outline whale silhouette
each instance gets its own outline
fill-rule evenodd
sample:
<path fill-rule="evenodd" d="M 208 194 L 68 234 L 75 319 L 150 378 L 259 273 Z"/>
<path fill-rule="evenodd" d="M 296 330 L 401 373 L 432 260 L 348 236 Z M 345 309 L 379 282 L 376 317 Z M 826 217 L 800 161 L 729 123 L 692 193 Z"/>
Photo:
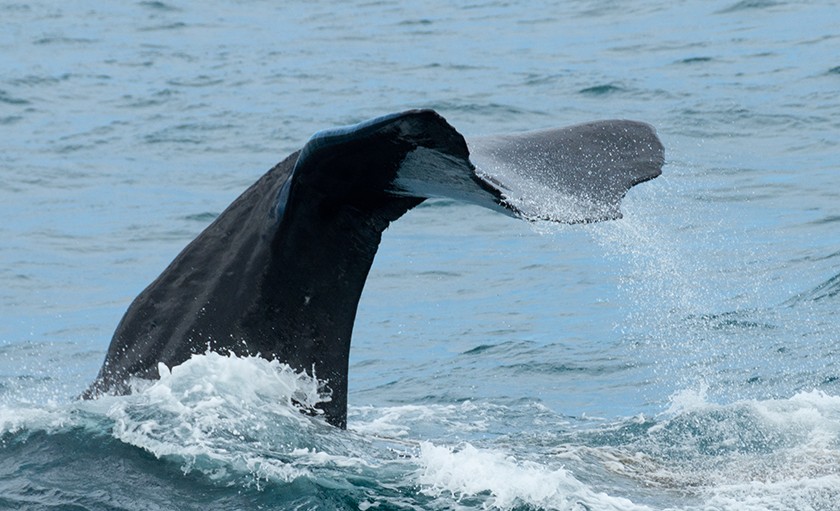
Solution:
<path fill-rule="evenodd" d="M 535 132 L 475 138 L 469 142 L 433 110 L 413 110 L 380 117 L 360 124 L 318 132 L 304 146 L 271 169 L 239 197 L 171 262 L 161 275 L 133 301 L 115 331 L 100 373 L 82 397 L 94 398 L 104 393 L 128 393 L 131 377 L 157 379 L 159 362 L 173 368 L 198 353 L 213 352 L 275 359 L 316 376 L 330 392 L 330 399 L 309 412 L 322 414 L 330 424 L 346 428 L 348 363 L 352 330 L 360 296 L 384 230 L 393 221 L 428 198 L 445 197 L 472 203 L 518 218 L 580 223 L 620 218 L 619 201 L 632 186 L 660 175 L 664 159 L 663 147 L 651 125 L 632 121 L 609 120 Z"/>

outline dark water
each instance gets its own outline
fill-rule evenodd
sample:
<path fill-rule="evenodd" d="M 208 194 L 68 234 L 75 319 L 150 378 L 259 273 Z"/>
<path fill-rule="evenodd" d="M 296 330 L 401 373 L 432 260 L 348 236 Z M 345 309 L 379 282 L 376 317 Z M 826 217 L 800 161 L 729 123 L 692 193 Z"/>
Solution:
<path fill-rule="evenodd" d="M 0 352 L 0 509 L 481 509 L 834 510 L 840 507 L 840 325 L 836 313 L 840 292 L 840 34 L 840 11 L 830 2 L 755 1 L 659 2 L 608 1 L 423 3 L 377 2 L 131 2 L 126 4 L 10 2 L 0 3 Z M 620 221 L 588 226 L 533 225 L 442 200 L 415 209 L 387 231 L 360 305 L 351 362 L 349 430 L 343 433 L 298 413 L 291 403 L 321 400 L 315 384 L 264 361 L 200 356 L 130 396 L 82 403 L 74 399 L 95 376 L 115 326 L 132 298 L 239 193 L 316 131 L 412 107 L 434 107 L 465 135 L 521 131 L 605 118 L 633 118 L 655 124 L 668 152 L 663 176 L 630 192 Z"/>

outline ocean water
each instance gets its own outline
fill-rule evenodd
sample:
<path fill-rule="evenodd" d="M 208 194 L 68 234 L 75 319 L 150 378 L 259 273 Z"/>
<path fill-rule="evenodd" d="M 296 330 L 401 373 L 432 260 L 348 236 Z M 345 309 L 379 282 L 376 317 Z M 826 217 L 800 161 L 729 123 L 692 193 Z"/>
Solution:
<path fill-rule="evenodd" d="M 298 2 L 230 1 L 52 2 L 0 2 L 0 436 L 0 509 L 49 510 L 287 509 L 418 510 L 840 510 L 840 318 L 840 10 L 830 1 L 741 0 L 509 2 Z M 667 150 L 663 176 L 630 190 L 619 221 L 583 226 L 531 224 L 449 201 L 428 201 L 387 230 L 360 304 L 351 357 L 348 431 L 340 431 L 296 412 L 290 401 L 319 402 L 318 384 L 273 362 L 208 355 L 195 358 L 127 396 L 80 402 L 76 398 L 96 376 L 116 324 L 132 299 L 243 190 L 316 131 L 414 107 L 435 108 L 466 136 L 561 126 L 594 119 L 629 118 L 654 124 Z"/>

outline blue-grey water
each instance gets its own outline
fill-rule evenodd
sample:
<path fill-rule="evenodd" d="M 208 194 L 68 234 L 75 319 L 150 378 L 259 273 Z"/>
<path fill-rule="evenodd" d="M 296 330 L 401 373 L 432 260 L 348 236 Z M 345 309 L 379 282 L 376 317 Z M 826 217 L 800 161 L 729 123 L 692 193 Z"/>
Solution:
<path fill-rule="evenodd" d="M 840 510 L 840 10 L 832 1 L 767 0 L 576 0 L 564 2 L 228 1 L 54 2 L 24 0 L 0 5 L 0 509 L 50 510 L 289 509 Z M 289 398 L 318 400 L 316 384 L 260 359 L 197 357 L 130 395 L 83 402 L 75 400 L 96 375 L 116 324 L 132 299 L 244 189 L 318 130 L 413 107 L 435 108 L 466 136 L 561 126 L 594 119 L 629 118 L 655 124 L 667 151 L 663 176 L 633 189 L 623 202 L 624 219 L 586 227 L 531 224 L 449 201 L 428 202 L 387 230 L 360 304 L 351 356 L 349 430 L 340 431 L 293 411 Z"/>

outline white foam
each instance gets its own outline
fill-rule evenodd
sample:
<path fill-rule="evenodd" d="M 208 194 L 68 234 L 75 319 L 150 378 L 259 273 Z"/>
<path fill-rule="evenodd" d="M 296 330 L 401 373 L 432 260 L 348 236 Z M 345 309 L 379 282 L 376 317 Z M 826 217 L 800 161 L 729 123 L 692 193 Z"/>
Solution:
<path fill-rule="evenodd" d="M 681 490 L 690 498 L 680 509 L 748 510 L 840 510 L 840 396 L 832 396 L 820 391 L 801 392 L 787 399 L 746 400 L 724 405 L 708 402 L 705 386 L 679 392 L 672 396 L 670 409 L 662 416 L 670 416 L 647 430 L 636 442 L 620 447 L 581 447 L 575 453 L 600 460 L 604 468 L 620 476 L 639 480 L 645 487 Z M 702 501 L 702 505 L 692 504 L 692 500 Z"/>
<path fill-rule="evenodd" d="M 319 402 L 329 400 L 328 396 L 322 393 L 316 377 L 291 369 L 288 365 L 266 360 L 260 357 L 246 357 L 226 356 L 211 352 L 203 355 L 196 355 L 186 362 L 171 369 L 159 363 L 160 378 L 141 391 L 151 396 L 155 395 L 166 396 L 177 394 L 183 400 L 216 396 L 233 392 L 244 397 L 245 401 L 257 401 L 267 398 L 292 404 L 292 399 L 310 408 Z"/>
<path fill-rule="evenodd" d="M 818 390 L 797 393 L 788 399 L 745 400 L 726 405 L 721 405 L 710 402 L 707 394 L 709 386 L 702 382 L 698 387 L 681 390 L 671 395 L 669 407 L 663 415 L 667 416 L 691 413 L 700 413 L 714 410 L 732 413 L 736 410 L 745 409 L 756 416 L 763 427 L 785 433 L 788 438 L 794 439 L 797 445 L 827 447 L 840 445 L 840 396 L 834 396 Z M 655 431 L 668 425 L 664 421 L 650 430 Z"/>
<path fill-rule="evenodd" d="M 669 406 L 665 413 L 668 414 L 676 414 L 707 409 L 711 406 L 708 400 L 708 386 L 705 382 L 701 382 L 698 386 L 677 391 L 670 398 Z"/>
<path fill-rule="evenodd" d="M 457 500 L 490 496 L 483 504 L 483 508 L 510 509 L 519 506 L 530 506 L 542 509 L 589 509 L 630 511 L 636 509 L 648 509 L 626 499 L 596 492 L 576 479 L 561 466 L 552 467 L 531 461 L 517 459 L 500 451 L 479 449 L 467 443 L 457 449 L 422 442 L 418 460 L 421 466 L 416 477 L 423 493 L 434 497 L 449 496 Z"/>
<path fill-rule="evenodd" d="M 121 441 L 144 449 L 158 457 L 174 457 L 181 461 L 184 472 L 198 469 L 213 478 L 228 476 L 228 472 L 251 474 L 256 480 L 269 479 L 289 481 L 309 473 L 306 469 L 288 462 L 297 437 L 315 432 L 317 424 L 299 412 L 292 400 L 309 407 L 324 399 L 317 380 L 306 374 L 293 371 L 288 366 L 256 357 L 241 358 L 209 353 L 191 359 L 171 370 L 161 365 L 159 381 L 136 384 L 136 392 L 128 396 L 102 398 L 111 405 L 106 415 L 114 421 L 113 435 Z"/>
<path fill-rule="evenodd" d="M 429 424 L 459 433 L 472 433 L 486 431 L 489 423 L 487 415 L 505 408 L 484 403 L 480 406 L 468 400 L 458 404 L 440 405 L 406 405 L 387 407 L 356 407 L 351 409 L 350 429 L 360 434 L 399 438 L 408 436 L 421 425 Z"/>
<path fill-rule="evenodd" d="M 819 435 L 823 442 L 836 443 L 840 438 L 840 396 L 834 396 L 818 390 L 798 393 L 788 399 L 774 400 L 752 401 L 754 408 L 763 416 L 766 421 L 790 427 L 795 424 L 799 427 L 825 433 Z"/>
<path fill-rule="evenodd" d="M 4 405 L 0 406 L 0 435 L 8 433 L 12 434 L 26 430 L 43 430 L 50 431 L 62 428 L 73 422 L 73 417 L 67 410 L 53 405 L 36 408 L 26 405 L 19 404 L 14 406 Z"/>
<path fill-rule="evenodd" d="M 769 482 L 754 480 L 737 484 L 722 484 L 709 491 L 709 495 L 703 508 L 728 511 L 835 511 L 840 508 L 840 501 L 838 501 L 838 488 L 840 488 L 840 476 L 835 474 L 816 477 L 808 477 L 788 479 L 781 481 Z"/>

